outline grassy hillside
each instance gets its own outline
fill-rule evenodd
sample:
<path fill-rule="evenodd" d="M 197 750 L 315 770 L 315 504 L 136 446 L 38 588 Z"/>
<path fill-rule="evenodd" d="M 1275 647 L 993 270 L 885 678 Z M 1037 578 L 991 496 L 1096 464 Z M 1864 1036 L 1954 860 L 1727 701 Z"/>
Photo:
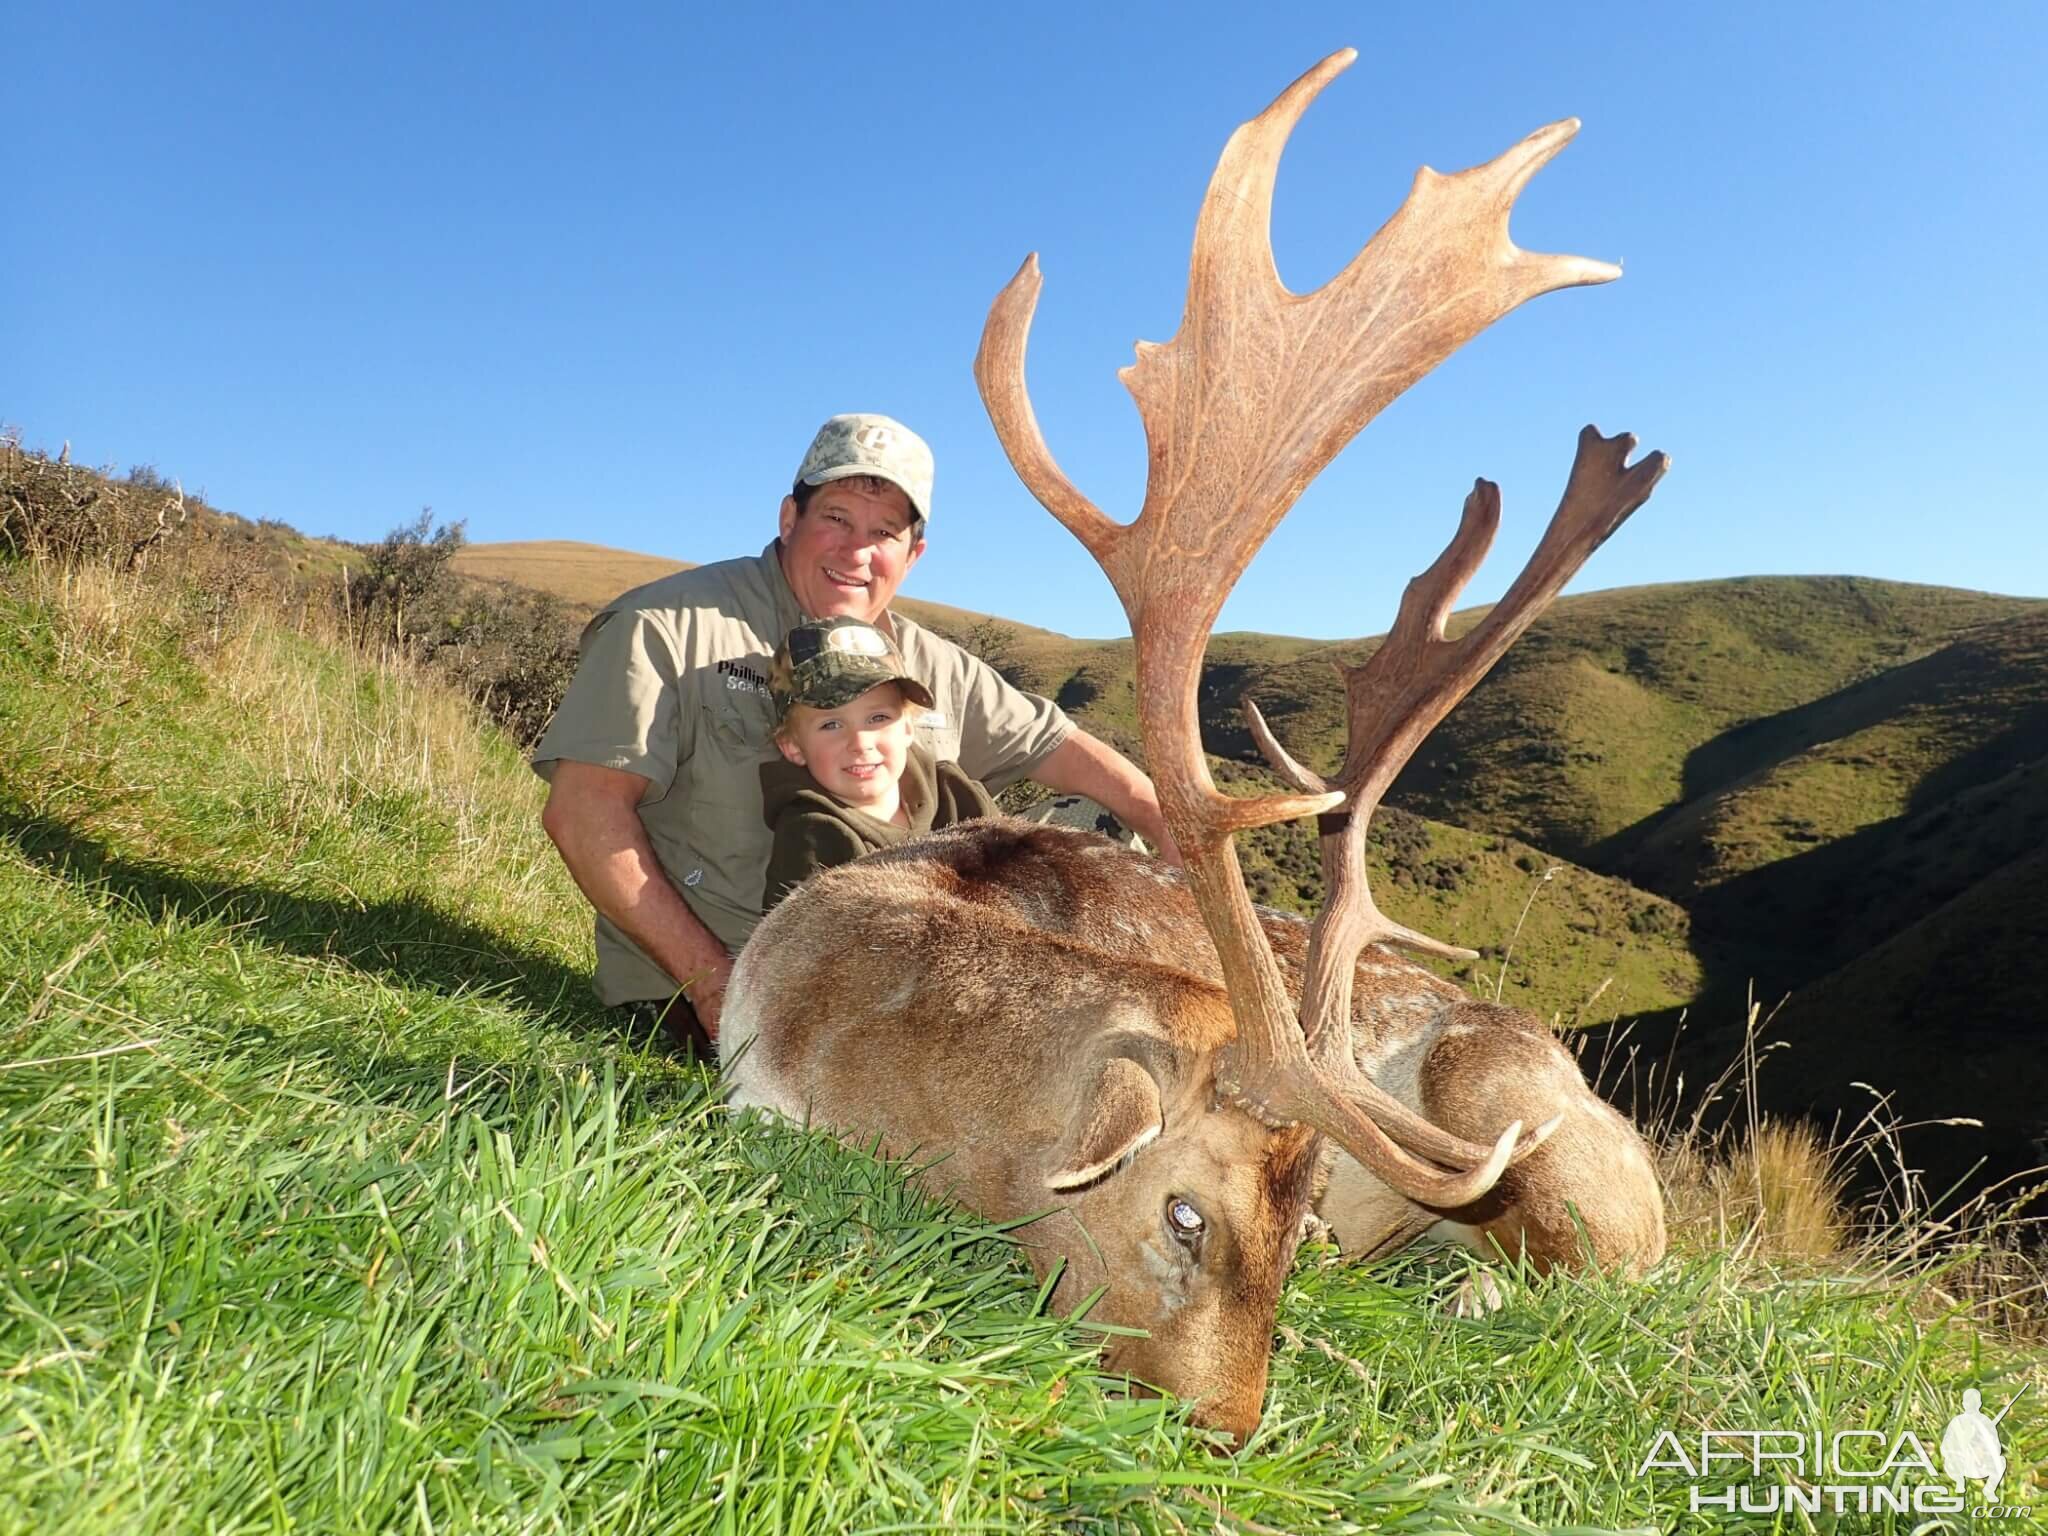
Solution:
<path fill-rule="evenodd" d="M 1981 622 L 1939 649 L 1786 711 L 1757 717 L 1699 746 L 1686 767 L 1692 796 L 1613 851 L 1615 865 L 1640 883 L 1682 897 L 1910 813 L 1926 812 L 2027 762 L 2048 759 L 2048 611 L 2036 608 L 2010 618 Z"/>
<path fill-rule="evenodd" d="M 0 563 L 0 1090 L 0 1436 L 0 1532 L 1011 1530 L 1661 1530 L 1684 1518 L 1683 1481 L 1633 1475 L 1659 1430 L 1712 1424 L 1914 1426 L 1931 1444 L 1967 1384 L 1997 1401 L 2033 1383 L 2003 1426 L 2015 1500 L 2048 1500 L 2048 1383 L 2037 1356 L 1935 1298 L 1963 1272 L 1904 1263 L 1884 1247 L 1812 1264 L 1783 1256 L 1746 1200 L 1746 1163 L 1684 1188 L 1676 1255 L 1645 1284 L 1531 1280 L 1489 1321 L 1455 1322 L 1439 1306 L 1466 1266 L 1426 1253 L 1362 1272 L 1310 1251 L 1283 1299 L 1266 1424 L 1248 1452 L 1220 1457 L 1172 1403 L 1132 1395 L 1094 1370 L 1087 1322 L 1052 1317 L 1003 1236 L 909 1194 L 898 1171 L 818 1139 L 736 1123 L 715 1109 L 705 1081 L 613 1032 L 586 994 L 587 919 L 537 826 L 538 782 L 456 694 L 261 615 L 216 629 L 134 580 Z"/>
<path fill-rule="evenodd" d="M 1448 798 L 1463 808 L 1462 821 L 1515 832 L 1603 868 L 1615 865 L 1634 829 L 1755 769 L 1734 728 L 1798 708 L 1934 651 L 1975 625 L 2043 608 L 2025 600 L 1863 579 L 1782 577 L 1618 590 L 1562 599 L 1436 733 L 1396 792 L 1412 808 L 1438 811 Z"/>
<path fill-rule="evenodd" d="M 1638 842 L 1622 868 L 1677 898 L 1718 951 L 1704 956 L 1702 1012 L 1726 1018 L 1727 1000 L 1749 990 L 1772 1006 L 1787 998 L 1777 1026 L 1792 1046 L 1779 1073 L 1780 1102 L 1859 1114 L 1870 1097 L 1844 1088 L 1845 1075 L 1877 1086 L 1909 1119 L 1979 1118 L 1983 1129 L 1932 1127 L 1916 1135 L 1915 1153 L 1937 1183 L 2001 1179 L 2048 1162 L 2048 1120 L 2041 1111 L 2041 1021 L 2048 988 L 2048 913 L 2040 851 L 2048 842 L 2048 615 L 2034 613 L 1983 624 L 1932 654 L 1735 733 L 1701 750 L 1740 770 L 1731 780 L 1673 811 Z M 1727 1033 L 1706 1030 L 1680 1055 L 1697 1069 L 1728 1047 Z"/>
<path fill-rule="evenodd" d="M 1375 900 L 1397 921 L 1481 953 L 1477 961 L 1438 967 L 1475 993 L 1532 1009 L 1571 1026 L 1683 1005 L 1699 995 L 1704 970 L 1689 944 L 1689 919 L 1679 905 L 1557 859 L 1516 840 L 1479 834 L 1390 810 L 1375 820 L 1368 867 Z M 1240 858 L 1253 896 L 1268 904 L 1312 915 L 1320 899 L 1319 853 L 1308 824 L 1286 824 L 1239 836 Z M 1222 759 L 1211 762 L 1219 783 L 1277 788 L 1267 775 Z"/>
<path fill-rule="evenodd" d="M 1760 978 L 1790 986 L 1813 980 L 1850 963 L 2001 873 L 2048 842 L 2048 759 L 2035 759 L 1985 783 L 1937 801 L 1927 810 L 1910 811 L 1724 881 L 1695 896 L 1688 905 L 1699 921 L 1745 938 L 1742 952 L 1755 963 Z M 2006 958 L 2021 968 L 2039 965 L 2040 953 Z"/>

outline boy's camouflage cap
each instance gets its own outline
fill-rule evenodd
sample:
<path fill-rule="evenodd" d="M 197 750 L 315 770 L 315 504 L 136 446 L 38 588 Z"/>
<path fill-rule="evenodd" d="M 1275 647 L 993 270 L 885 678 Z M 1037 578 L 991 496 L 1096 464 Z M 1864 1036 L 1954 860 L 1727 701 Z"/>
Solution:
<path fill-rule="evenodd" d="M 880 684 L 895 682 L 913 703 L 930 709 L 935 700 L 926 686 L 908 674 L 894 642 L 878 628 L 850 615 L 801 624 L 791 630 L 773 657 L 768 683 L 779 718 L 797 704 L 819 709 L 839 708 Z"/>
<path fill-rule="evenodd" d="M 933 452 L 921 437 L 893 418 L 871 412 L 835 415 L 818 430 L 801 463 L 796 478 L 810 487 L 858 475 L 881 477 L 904 490 L 917 517 L 929 521 L 934 468 Z"/>

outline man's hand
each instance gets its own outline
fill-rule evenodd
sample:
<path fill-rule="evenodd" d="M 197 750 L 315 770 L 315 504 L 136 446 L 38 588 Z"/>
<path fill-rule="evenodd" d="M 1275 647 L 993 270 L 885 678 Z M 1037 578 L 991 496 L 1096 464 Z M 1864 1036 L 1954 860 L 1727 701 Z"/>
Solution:
<path fill-rule="evenodd" d="M 1184 861 L 1177 844 L 1161 818 L 1155 832 L 1146 833 L 1147 841 L 1151 843 L 1157 857 L 1176 868 L 1184 867 Z"/>
<path fill-rule="evenodd" d="M 684 990 L 708 1034 L 715 1038 L 732 959 L 716 936 L 692 913 L 662 870 L 636 809 L 649 781 L 640 774 L 563 759 L 556 765 L 542 822 L 584 896 Z"/>
<path fill-rule="evenodd" d="M 1033 772 L 1033 779 L 1059 792 L 1084 795 L 1102 804 L 1145 838 L 1161 859 L 1179 867 L 1183 858 L 1161 815 L 1156 792 L 1148 777 L 1108 744 L 1077 727 Z"/>
<path fill-rule="evenodd" d="M 686 997 L 696 1016 L 713 1042 L 717 1040 L 725 993 L 733 967 L 732 957 L 721 954 L 720 961 L 689 978 L 685 989 Z"/>

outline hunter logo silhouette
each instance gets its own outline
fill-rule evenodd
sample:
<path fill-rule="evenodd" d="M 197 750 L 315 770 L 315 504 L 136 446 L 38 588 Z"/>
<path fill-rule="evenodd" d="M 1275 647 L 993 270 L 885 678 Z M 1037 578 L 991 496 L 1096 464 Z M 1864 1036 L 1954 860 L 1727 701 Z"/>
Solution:
<path fill-rule="evenodd" d="M 1995 1417 L 1987 1418 L 1981 1411 L 1981 1394 L 1975 1387 L 1964 1390 L 1962 1411 L 1952 1418 L 1941 1436 L 1940 1447 L 1944 1473 L 1960 1486 L 1967 1480 L 1982 1480 L 1984 1500 L 1993 1502 L 2007 1466 L 1996 1426 L 2026 1389 L 2024 1385 Z"/>

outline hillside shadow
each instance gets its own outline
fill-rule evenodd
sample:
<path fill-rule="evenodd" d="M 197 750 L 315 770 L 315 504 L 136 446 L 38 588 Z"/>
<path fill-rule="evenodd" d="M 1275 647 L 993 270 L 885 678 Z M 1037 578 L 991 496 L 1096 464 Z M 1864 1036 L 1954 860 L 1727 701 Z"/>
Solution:
<path fill-rule="evenodd" d="M 1713 935 L 1718 951 L 1700 956 L 1707 975 L 1702 991 L 1718 999 L 1742 999 L 1750 989 L 1774 999 L 1824 976 L 1904 931 L 1927 913 L 1962 894 L 2025 850 L 2008 835 L 2039 820 L 2033 803 L 2046 799 L 2032 773 L 2012 772 L 1997 783 L 1959 785 L 1927 811 L 1908 811 L 1754 868 L 1679 899 L 1687 908 L 1696 934 Z M 1984 766 L 2004 761 L 1987 752 Z"/>
<path fill-rule="evenodd" d="M 1695 932 L 1715 935 L 1714 949 L 1700 953 L 1703 983 L 1690 1005 L 1637 1018 L 1630 1033 L 1642 1060 L 1663 1062 L 1662 1083 L 1685 1082 L 1682 1111 L 1691 1114 L 1703 1088 L 1742 1056 L 1751 1000 L 1762 1012 L 1761 1042 L 1785 1042 L 1756 1080 L 1756 1108 L 1769 1115 L 1849 1126 L 1887 1097 L 1891 1116 L 1916 1125 L 1899 1140 L 1933 1193 L 1959 1183 L 1972 1190 L 2041 1165 L 2048 1152 L 2041 1139 L 2041 1072 L 2031 1065 L 2041 1032 L 2038 998 L 2048 990 L 2048 932 L 2011 901 L 1998 910 L 2018 929 L 2031 923 L 2037 937 L 2010 936 L 1993 945 L 1930 944 L 1888 981 L 1866 972 L 1892 944 L 1913 942 L 1923 923 L 1996 883 L 2011 885 L 2048 815 L 2048 774 L 2030 771 L 1946 803 L 1934 814 L 1893 818 L 1718 884 L 1689 902 Z M 1837 977 L 1857 975 L 1865 967 L 1852 1011 L 1844 1013 Z M 1624 1107 L 1641 1116 L 1670 1111 L 1670 1103 L 1642 1104 L 1623 1092 Z M 1732 1095 L 1703 1118 L 1711 1128 L 1738 1107 Z M 1870 1189 L 1881 1169 L 1857 1168 L 1855 1186 Z M 1976 1117 L 1981 1127 L 1940 1123 L 1956 1116 Z"/>
<path fill-rule="evenodd" d="M 2032 763 L 2048 760 L 2048 704 L 2025 711 L 2009 729 L 1944 763 L 1925 776 L 1912 790 L 1908 803 L 1912 813 L 1932 811 L 1948 801 Z"/>
<path fill-rule="evenodd" d="M 587 975 L 546 953 L 506 942 L 501 935 L 412 899 L 359 903 L 300 894 L 258 883 L 203 879 L 163 865 L 122 855 L 69 825 L 0 802 L 0 834 L 28 861 L 57 878 L 98 888 L 155 923 L 169 917 L 218 919 L 234 925 L 243 936 L 293 956 L 339 961 L 401 984 L 446 993 L 462 990 L 488 994 L 556 1025 L 617 1035 L 614 1017 L 595 998 Z"/>
<path fill-rule="evenodd" d="M 1989 1066 L 2009 1087 L 1989 1090 L 1961 1053 L 1933 1053 L 1909 1064 L 1894 1047 L 1875 1054 L 1859 1036 L 1863 1021 L 1850 1019 L 1816 1031 L 1812 1014 L 1793 1012 L 1799 997 L 1756 995 L 1763 1021 L 1755 1038 L 1761 1063 L 1751 1096 L 1738 1069 L 1745 1050 L 1745 997 L 1726 992 L 1628 1021 L 1619 1053 L 1635 1053 L 1635 1066 L 1613 1070 L 1601 1084 L 1603 1096 L 1641 1125 L 1686 1127 L 1696 1119 L 1706 1133 L 1739 1130 L 1752 1112 L 1768 1120 L 1815 1125 L 1829 1142 L 1851 1145 L 1840 1166 L 1851 1194 L 1896 1199 L 1901 1168 L 1913 1169 L 1923 1198 L 1948 1213 L 1982 1190 L 2001 1186 L 2015 1213 L 2048 1218 L 2048 1199 L 2038 1173 L 2048 1162 L 2048 1139 L 2039 1128 L 2037 1096 L 2016 1102 L 2010 1090 L 2038 1074 L 2021 1072 L 2010 1040 Z M 1588 1061 L 1599 1061 L 1603 1045 L 1596 1036 L 1588 1048 Z M 1700 1103 L 1709 1084 L 1720 1084 L 1712 1105 Z"/>
<path fill-rule="evenodd" d="M 1701 804 L 1822 744 L 1877 726 L 1897 716 L 1900 689 L 1932 688 L 1944 669 L 1953 669 L 1946 650 L 1865 679 L 1800 706 L 1736 724 L 1689 750 L 1680 768 L 1680 798 L 1602 839 L 1584 859 L 1591 867 L 1626 878 L 1674 899 L 1687 900 L 1683 887 L 1697 860 L 1664 853 L 1661 859 L 1647 846 L 1662 828 L 1702 808 Z"/>
<path fill-rule="evenodd" d="M 1902 698 L 1932 697 L 1957 668 L 1952 648 L 1944 649 L 1852 683 L 1808 703 L 1739 724 L 1700 744 L 1688 754 L 1681 772 L 1682 804 L 1709 795 L 1778 765 L 1814 747 L 1884 724 L 1897 716 Z"/>
<path fill-rule="evenodd" d="M 2029 619 L 1960 637 L 1930 653 L 1846 685 L 1809 703 L 1732 726 L 1690 750 L 1682 766 L 1679 800 L 1606 837 L 1586 862 L 1677 898 L 1695 863 L 1680 851 L 1647 846 L 1672 822 L 1702 811 L 1706 802 L 1815 749 L 1894 722 L 1911 713 L 1931 711 L 1946 720 L 1946 730 L 1985 738 L 1938 763 L 1911 786 L 1907 810 L 1918 813 L 2048 753 L 2048 703 L 2027 700 L 2025 679 L 2036 675 L 2048 640 L 2036 639 L 2048 625 Z M 2009 714 L 2011 722 L 1994 732 L 1983 729 L 1983 714 Z"/>

